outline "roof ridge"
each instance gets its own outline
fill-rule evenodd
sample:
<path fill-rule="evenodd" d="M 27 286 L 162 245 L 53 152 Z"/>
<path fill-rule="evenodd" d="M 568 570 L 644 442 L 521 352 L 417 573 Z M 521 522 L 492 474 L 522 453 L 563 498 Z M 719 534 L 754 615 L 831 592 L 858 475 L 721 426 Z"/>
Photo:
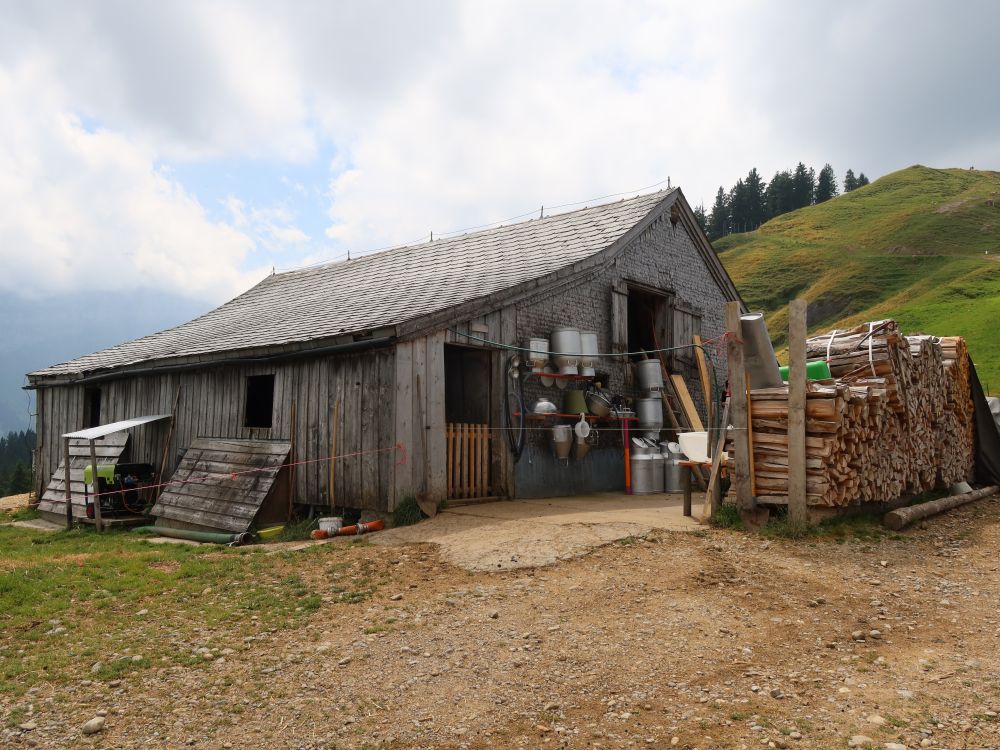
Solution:
<path fill-rule="evenodd" d="M 344 264 L 352 264 L 391 253 L 445 243 L 461 239 L 517 227 L 527 227 L 533 224 L 568 217 L 586 211 L 592 211 L 622 203 L 635 201 L 655 195 L 660 195 L 663 199 L 669 194 L 677 191 L 679 187 L 672 187 L 596 204 L 559 212 L 540 217 L 535 217 L 507 224 L 499 223 L 470 231 L 457 230 L 443 233 L 448 236 L 432 240 L 391 246 L 360 254 L 352 258 L 342 258 L 299 268 L 293 268 L 276 272 L 271 276 L 286 276 L 293 274 L 317 271 Z"/>

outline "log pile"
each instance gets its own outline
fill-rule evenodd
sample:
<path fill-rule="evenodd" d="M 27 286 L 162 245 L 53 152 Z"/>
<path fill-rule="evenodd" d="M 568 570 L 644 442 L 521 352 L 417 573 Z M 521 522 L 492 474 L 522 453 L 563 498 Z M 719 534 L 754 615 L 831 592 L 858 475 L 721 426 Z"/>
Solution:
<path fill-rule="evenodd" d="M 835 379 L 807 383 L 806 422 L 807 491 L 809 504 L 835 507 L 870 501 L 884 501 L 969 479 L 973 460 L 973 417 L 967 353 L 963 339 L 903 335 L 892 319 L 813 337 L 807 341 L 807 358 L 826 360 Z M 756 495 L 761 502 L 788 496 L 788 387 L 757 389 L 750 393 Z"/>

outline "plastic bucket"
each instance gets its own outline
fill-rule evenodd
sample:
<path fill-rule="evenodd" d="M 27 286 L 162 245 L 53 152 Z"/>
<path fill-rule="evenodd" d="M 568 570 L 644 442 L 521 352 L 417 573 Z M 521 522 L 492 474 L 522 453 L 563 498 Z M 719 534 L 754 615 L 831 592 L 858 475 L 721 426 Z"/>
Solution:
<path fill-rule="evenodd" d="M 337 534 L 343 525 L 343 521 L 342 517 L 326 517 L 318 519 L 319 529 L 326 532 L 331 535 Z"/>

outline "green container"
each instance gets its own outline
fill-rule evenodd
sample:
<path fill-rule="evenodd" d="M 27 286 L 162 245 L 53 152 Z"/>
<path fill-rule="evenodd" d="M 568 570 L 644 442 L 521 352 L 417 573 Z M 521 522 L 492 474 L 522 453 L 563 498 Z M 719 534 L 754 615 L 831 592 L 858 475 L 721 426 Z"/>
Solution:
<path fill-rule="evenodd" d="M 807 363 L 806 370 L 806 376 L 808 380 L 822 380 L 831 379 L 832 375 L 827 362 L 823 360 L 816 360 Z M 786 382 L 788 381 L 788 366 L 783 366 L 779 368 L 781 379 Z"/>
<path fill-rule="evenodd" d="M 99 463 L 97 472 L 99 477 L 109 483 L 113 483 L 115 478 L 116 464 L 110 464 L 100 465 Z M 87 464 L 84 469 L 84 480 L 85 484 L 93 484 L 92 476 L 93 476 L 92 464 Z"/>
<path fill-rule="evenodd" d="M 571 390 L 566 390 L 564 394 L 564 400 L 563 413 L 568 414 L 577 415 L 582 413 L 585 414 L 589 412 L 585 398 L 585 393 L 581 390 L 573 389 Z"/>

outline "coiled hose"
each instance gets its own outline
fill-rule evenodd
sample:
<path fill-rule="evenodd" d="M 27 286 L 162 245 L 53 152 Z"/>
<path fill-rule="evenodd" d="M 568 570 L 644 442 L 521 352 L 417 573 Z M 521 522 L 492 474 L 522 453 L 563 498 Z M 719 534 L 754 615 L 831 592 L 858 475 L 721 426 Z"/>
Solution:
<path fill-rule="evenodd" d="M 523 378 L 511 376 L 516 367 L 515 362 L 516 356 L 511 356 L 507 362 L 506 378 L 507 384 L 503 401 L 502 416 L 504 431 L 515 463 L 519 460 L 523 452 L 526 438 Z"/>

